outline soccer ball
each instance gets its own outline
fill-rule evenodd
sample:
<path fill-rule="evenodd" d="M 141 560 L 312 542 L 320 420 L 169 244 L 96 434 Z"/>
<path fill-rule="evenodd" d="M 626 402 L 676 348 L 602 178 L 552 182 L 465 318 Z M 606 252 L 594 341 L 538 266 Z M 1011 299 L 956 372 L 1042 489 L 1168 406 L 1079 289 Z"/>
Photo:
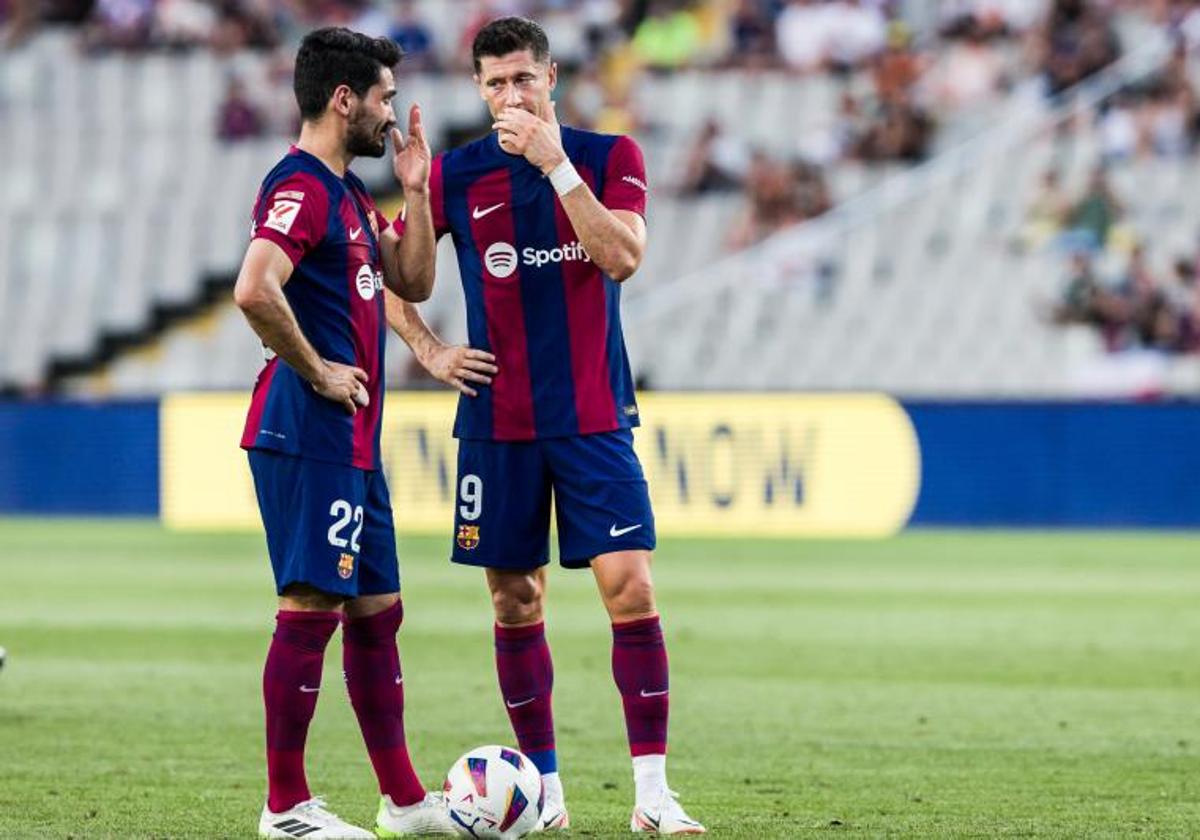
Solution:
<path fill-rule="evenodd" d="M 445 798 L 451 818 L 460 835 L 491 840 L 512 840 L 523 837 L 534 829 L 542 810 L 544 795 L 540 773 L 527 756 L 513 749 L 494 745 L 478 747 L 466 753 L 451 766 L 444 785 Z"/>

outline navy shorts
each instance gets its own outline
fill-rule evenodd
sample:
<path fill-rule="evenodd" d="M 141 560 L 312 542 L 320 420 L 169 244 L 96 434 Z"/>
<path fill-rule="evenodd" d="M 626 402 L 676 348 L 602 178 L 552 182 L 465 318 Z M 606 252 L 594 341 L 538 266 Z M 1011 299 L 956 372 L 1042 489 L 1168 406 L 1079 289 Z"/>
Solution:
<path fill-rule="evenodd" d="M 383 473 L 291 456 L 264 450 L 251 450 L 248 454 L 278 594 L 290 584 L 302 583 L 345 598 L 399 592 L 399 574 L 391 502 Z"/>
<path fill-rule="evenodd" d="M 637 549 L 652 550 L 656 544 L 654 520 L 644 473 L 633 448 L 633 435 L 630 430 L 523 442 L 459 440 L 453 562 L 499 569 L 523 570 L 545 565 L 549 559 L 549 531 L 552 494 L 556 516 L 561 564 L 569 568 L 586 568 L 595 556 L 614 551 Z"/>

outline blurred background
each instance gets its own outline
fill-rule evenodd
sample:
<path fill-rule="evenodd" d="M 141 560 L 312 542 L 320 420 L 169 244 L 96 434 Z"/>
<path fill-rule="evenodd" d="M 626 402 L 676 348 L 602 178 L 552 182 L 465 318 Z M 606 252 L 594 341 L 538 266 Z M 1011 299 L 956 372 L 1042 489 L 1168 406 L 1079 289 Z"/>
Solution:
<path fill-rule="evenodd" d="M 644 149 L 653 190 L 648 259 L 626 293 L 625 321 L 639 380 L 649 388 L 880 389 L 909 396 L 1186 396 L 1200 391 L 1195 271 L 1200 248 L 1197 71 L 1192 49 L 1200 39 L 1200 4 L 1101 0 L 690 0 L 383 0 L 2 0 L 4 46 L 0 92 L 0 387 L 9 394 L 143 395 L 178 389 L 245 389 L 261 363 L 256 342 L 226 293 L 246 243 L 246 220 L 260 179 L 298 130 L 289 68 L 303 32 L 332 22 L 395 39 L 406 48 L 397 103 L 422 102 L 435 151 L 480 134 L 488 124 L 470 78 L 469 45 L 481 23 L 500 14 L 528 14 L 544 23 L 563 75 L 557 96 L 564 121 L 606 132 L 633 133 Z M 423 310 L 449 340 L 465 336 L 454 258 L 445 242 L 437 295 Z M 389 382 L 400 387 L 427 385 L 405 352 L 389 353 Z M 383 199 L 395 190 L 385 161 L 360 160 L 356 166 Z"/>
<path fill-rule="evenodd" d="M 396 110 L 421 102 L 435 152 L 486 132 L 486 112 L 470 79 L 469 44 L 482 23 L 503 13 L 533 16 L 546 26 L 560 71 L 559 114 L 572 125 L 635 135 L 645 152 L 651 192 L 647 260 L 624 292 L 624 323 L 638 382 L 644 391 L 873 392 L 916 404 L 973 408 L 994 419 L 1014 401 L 1070 417 L 1102 400 L 1188 412 L 1200 389 L 1200 196 L 1199 3 L 1181 0 L 187 0 L 0 0 L 0 387 L 9 424 L 13 464 L 46 436 L 46 400 L 93 407 L 184 392 L 247 392 L 262 361 L 259 343 L 230 299 L 257 184 L 298 132 L 289 72 L 298 40 L 315 25 L 337 24 L 396 39 L 406 49 Z M 435 295 L 422 312 L 447 341 L 466 339 L 454 251 L 444 240 Z M 914 487 L 934 492 L 930 471 L 943 437 L 906 407 L 920 450 Z M 394 336 L 387 363 L 390 388 L 435 387 Z M 402 206 L 385 159 L 355 163 L 391 215 Z M 1015 431 L 1054 451 L 1049 421 L 1024 411 Z M 9 469 L 10 510 L 31 489 Z M 957 436 L 950 451 L 982 458 L 971 438 Z M 1159 444 L 1137 421 L 1122 441 Z M 671 455 L 653 430 L 648 439 L 665 469 Z M 1173 488 L 1176 519 L 1200 522 L 1200 509 L 1186 514 Z M 1136 473 L 1155 453 L 1128 455 Z M 1074 467 L 1050 460 L 1030 473 Z M 1079 420 L 1082 435 L 1097 433 L 1096 422 Z M 76 481 L 78 462 L 62 458 Z"/>

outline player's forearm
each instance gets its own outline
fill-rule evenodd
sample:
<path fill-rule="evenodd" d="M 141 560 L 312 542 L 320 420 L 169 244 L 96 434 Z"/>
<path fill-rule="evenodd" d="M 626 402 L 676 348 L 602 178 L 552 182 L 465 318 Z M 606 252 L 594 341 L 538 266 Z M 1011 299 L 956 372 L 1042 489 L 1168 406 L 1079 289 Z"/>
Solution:
<path fill-rule="evenodd" d="M 404 234 L 398 240 L 394 247 L 395 263 L 394 272 L 389 272 L 389 284 L 393 291 L 407 302 L 418 302 L 427 300 L 432 292 L 435 274 L 436 239 L 433 224 L 428 192 L 418 193 L 406 193 L 406 210 Z"/>
<path fill-rule="evenodd" d="M 304 335 L 281 289 L 268 283 L 244 284 L 239 280 L 238 287 L 235 291 L 235 301 L 262 342 L 307 381 L 317 383 L 325 373 L 325 363 Z"/>
<path fill-rule="evenodd" d="M 560 199 L 581 244 L 595 264 L 606 274 L 618 282 L 624 281 L 634 274 L 641 262 L 643 251 L 642 245 L 632 230 L 599 201 L 586 185 L 581 185 L 573 189 Z"/>
<path fill-rule="evenodd" d="M 388 324 L 410 348 L 420 363 L 424 366 L 432 351 L 442 344 L 441 340 L 433 333 L 415 305 L 390 292 L 385 292 L 385 308 Z"/>

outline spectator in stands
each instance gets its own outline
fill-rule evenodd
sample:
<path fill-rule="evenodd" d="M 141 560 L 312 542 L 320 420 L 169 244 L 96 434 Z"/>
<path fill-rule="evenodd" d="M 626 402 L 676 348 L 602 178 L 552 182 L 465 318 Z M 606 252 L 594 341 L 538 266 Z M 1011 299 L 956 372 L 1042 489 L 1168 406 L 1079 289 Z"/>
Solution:
<path fill-rule="evenodd" d="M 236 76 L 231 77 L 227 85 L 225 97 L 219 108 L 217 135 L 222 141 L 233 142 L 260 137 L 265 134 L 266 122 L 259 108 L 249 99 L 244 82 Z"/>
<path fill-rule="evenodd" d="M 190 47 L 209 44 L 217 25 L 217 10 L 212 4 L 198 0 L 158 0 L 154 8 L 151 38 L 154 43 L 177 48 Z"/>
<path fill-rule="evenodd" d="M 912 90 L 927 67 L 923 56 L 913 47 L 911 33 L 906 26 L 899 22 L 894 22 L 889 29 L 886 47 L 875 58 L 872 63 L 872 77 L 876 95 L 883 100 L 891 100 Z"/>
<path fill-rule="evenodd" d="M 1056 94 L 1071 87 L 1115 60 L 1119 55 L 1119 47 L 1107 8 L 1095 0 L 1054 0 L 1040 33 L 1041 65 L 1049 94 Z"/>
<path fill-rule="evenodd" d="M 632 39 L 632 47 L 635 53 L 649 69 L 665 71 L 686 65 L 698 56 L 703 46 L 703 35 L 700 23 L 690 2 L 682 0 L 650 0 L 648 13 L 637 27 Z"/>
<path fill-rule="evenodd" d="M 925 159 L 929 153 L 935 126 L 932 116 L 913 101 L 908 92 L 898 92 L 890 100 L 878 102 L 874 113 L 870 115 L 867 128 L 857 150 L 860 157 L 869 162 L 900 161 L 914 163 Z"/>
<path fill-rule="evenodd" d="M 1174 265 L 1173 276 L 1174 282 L 1166 288 L 1165 295 L 1176 320 L 1178 334 L 1177 349 L 1181 352 L 1196 353 L 1200 348 L 1200 290 L 1196 282 L 1196 262 L 1188 258 L 1179 258 Z"/>
<path fill-rule="evenodd" d="M 741 189 L 751 164 L 749 149 L 743 140 L 725 131 L 718 120 L 709 118 L 695 138 L 687 155 L 684 172 L 679 189 L 684 196 Z"/>
<path fill-rule="evenodd" d="M 728 22 L 730 47 L 728 65 L 748 69 L 764 69 L 776 64 L 776 55 L 773 23 L 763 0 L 741 0 Z"/>
<path fill-rule="evenodd" d="M 1119 349 L 1122 329 L 1126 321 L 1127 308 L 1120 296 L 1104 288 L 1096 277 L 1090 254 L 1084 250 L 1072 254 L 1068 281 L 1063 296 L 1053 312 L 1054 322 L 1061 324 L 1086 324 L 1102 329 L 1109 349 Z"/>
<path fill-rule="evenodd" d="M 97 0 L 85 32 L 84 43 L 86 47 L 94 49 L 139 49 L 149 45 L 154 0 Z"/>
<path fill-rule="evenodd" d="M 755 244 L 775 232 L 825 212 L 830 207 L 829 194 L 821 168 L 804 163 L 791 164 L 775 160 L 760 151 L 755 151 L 746 180 L 746 203 L 740 215 L 731 228 L 728 240 L 729 248 L 740 249 Z"/>
<path fill-rule="evenodd" d="M 787 67 L 800 72 L 814 72 L 825 68 L 828 59 L 827 46 L 828 19 L 824 5 L 816 0 L 791 0 L 776 20 L 775 39 L 780 56 Z"/>
<path fill-rule="evenodd" d="M 434 71 L 439 66 L 435 50 L 433 33 L 427 22 L 422 19 L 416 5 L 415 0 L 395 0 L 393 7 L 393 16 L 388 34 L 390 38 L 401 46 L 405 53 L 404 64 L 412 71 Z"/>
<path fill-rule="evenodd" d="M 1072 207 L 1067 220 L 1066 245 L 1073 249 L 1102 250 L 1107 243 L 1110 231 L 1115 223 L 1121 218 L 1123 208 L 1110 186 L 1106 171 L 1101 165 L 1094 169 L 1085 192 Z"/>
<path fill-rule="evenodd" d="M 1097 124 L 1097 129 L 1101 158 L 1106 166 L 1133 158 L 1139 150 L 1141 130 L 1133 99 L 1129 94 L 1117 94 L 1108 102 L 1101 106 L 1101 114 Z"/>
<path fill-rule="evenodd" d="M 1118 292 L 1124 305 L 1123 321 L 1128 325 L 1133 339 L 1139 346 L 1167 351 L 1174 350 L 1179 344 L 1179 325 L 1177 315 L 1171 309 L 1167 297 L 1159 287 L 1157 280 L 1148 265 L 1144 245 L 1138 243 L 1131 254 L 1124 277 L 1118 287 Z"/>
<path fill-rule="evenodd" d="M 932 93 L 938 106 L 950 110 L 974 107 L 991 101 L 1006 85 L 1002 55 L 989 43 L 987 25 L 972 21 L 959 38 L 951 42 L 933 68 L 931 83 Z"/>
<path fill-rule="evenodd" d="M 1049 169 L 1044 173 L 1037 193 L 1026 214 L 1026 218 L 1019 237 L 1018 245 L 1028 249 L 1036 249 L 1051 241 L 1059 234 L 1070 213 L 1071 207 L 1070 201 L 1062 188 L 1060 175 L 1056 169 Z"/>

